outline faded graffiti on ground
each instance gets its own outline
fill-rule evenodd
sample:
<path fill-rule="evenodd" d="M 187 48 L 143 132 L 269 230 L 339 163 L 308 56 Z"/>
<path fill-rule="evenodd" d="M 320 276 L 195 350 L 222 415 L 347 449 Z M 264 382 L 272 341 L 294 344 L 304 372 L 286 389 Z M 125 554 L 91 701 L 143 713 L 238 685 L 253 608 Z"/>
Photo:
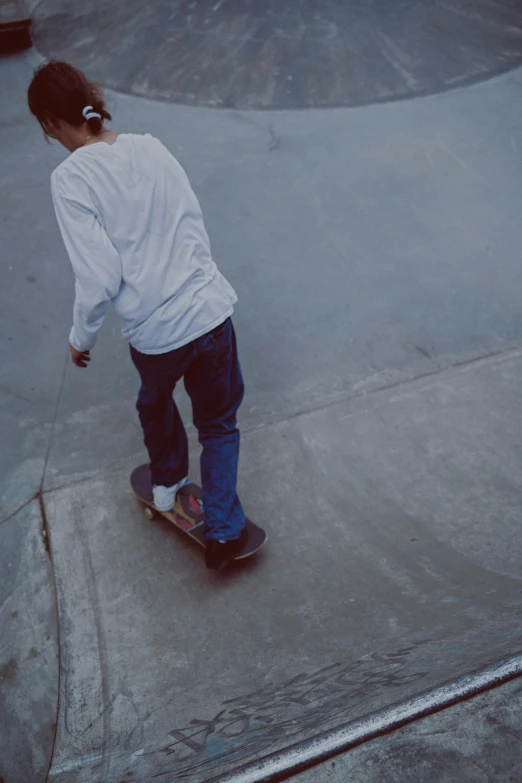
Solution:
<path fill-rule="evenodd" d="M 302 673 L 281 684 L 270 684 L 249 694 L 224 701 L 219 711 L 210 719 L 194 718 L 187 723 L 173 728 L 165 742 L 155 749 L 143 751 L 156 770 L 153 777 L 168 782 L 169 776 L 175 776 L 175 780 L 189 779 L 197 772 L 218 772 L 221 766 L 238 763 L 262 752 L 268 752 L 284 743 L 291 743 L 303 735 L 312 736 L 336 719 L 343 721 L 361 713 L 361 707 L 372 701 L 378 692 L 402 688 L 425 677 L 426 671 L 412 670 L 411 653 L 426 642 L 419 642 L 389 654 L 374 653 L 349 664 L 334 663 L 311 673 Z"/>

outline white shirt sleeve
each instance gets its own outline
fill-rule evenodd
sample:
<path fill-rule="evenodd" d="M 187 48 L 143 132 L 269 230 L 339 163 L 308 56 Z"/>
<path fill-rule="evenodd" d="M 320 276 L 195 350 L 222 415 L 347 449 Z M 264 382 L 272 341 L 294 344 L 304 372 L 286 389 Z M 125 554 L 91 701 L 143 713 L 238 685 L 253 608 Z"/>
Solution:
<path fill-rule="evenodd" d="M 51 181 L 52 197 L 59 228 L 75 274 L 75 299 L 73 311 L 73 324 L 69 338 L 71 345 L 79 351 L 89 350 L 95 345 L 97 333 L 103 322 L 109 302 L 117 295 L 121 284 L 121 263 L 119 255 L 97 217 L 92 207 L 82 193 L 74 193 L 72 188 L 67 189 L 54 174 Z"/>

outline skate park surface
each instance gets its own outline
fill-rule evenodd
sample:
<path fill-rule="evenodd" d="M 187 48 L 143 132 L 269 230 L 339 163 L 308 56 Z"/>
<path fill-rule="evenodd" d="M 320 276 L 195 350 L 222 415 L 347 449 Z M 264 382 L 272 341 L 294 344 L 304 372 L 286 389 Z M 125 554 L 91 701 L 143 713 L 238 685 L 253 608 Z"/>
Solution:
<path fill-rule="evenodd" d="M 125 781 L 187 781 L 336 780 L 517 781 L 522 778 L 520 703 L 521 670 L 522 318 L 521 312 L 522 14 L 515 3 L 479 3 L 471 27 L 459 22 L 458 35 L 470 37 L 451 59 L 456 3 L 396 3 L 416 36 L 421 13 L 442 14 L 422 26 L 425 36 L 409 47 L 401 16 L 385 29 L 380 2 L 371 3 L 380 23 L 350 19 L 352 33 L 366 52 L 381 23 L 392 58 L 377 62 L 368 55 L 354 80 L 336 48 L 344 18 L 275 19 L 269 28 L 258 24 L 247 59 L 237 42 L 232 62 L 215 52 L 223 32 L 246 22 L 229 17 L 209 22 L 208 55 L 197 81 L 191 46 L 175 48 L 184 35 L 203 38 L 204 14 L 186 23 L 190 3 L 151 4 L 145 21 L 131 2 L 120 20 L 117 3 L 68 4 L 46 0 L 33 8 L 33 50 L 0 58 L 0 155 L 2 160 L 0 454 L 0 777 L 7 783 L 121 783 Z M 69 363 L 67 346 L 74 282 L 54 217 L 48 179 L 66 151 L 46 144 L 24 101 L 27 85 L 41 57 L 64 56 L 104 83 L 115 131 L 156 134 L 185 166 L 203 208 L 216 262 L 240 295 L 234 318 L 247 393 L 239 415 L 242 437 L 239 490 L 247 514 L 268 531 L 269 542 L 257 557 L 218 575 L 205 570 L 200 550 L 162 522 L 148 522 L 129 489 L 130 470 L 146 459 L 135 407 L 138 380 L 114 315 L 109 315 L 85 372 Z M 199 480 L 197 439 L 183 387 L 175 391 L 191 441 L 191 476 Z M 391 734 L 375 739 L 369 716 L 386 716 Z M 434 29 L 442 34 L 445 69 L 436 67 Z M 162 16 L 167 5 L 184 13 L 185 27 Z M 321 80 L 297 78 L 321 62 Z M 454 702 L 492 685 L 499 686 L 456 706 Z M 409 705 L 413 724 L 397 728 Z M 140 48 L 131 48 L 136 26 L 142 31 Z"/>

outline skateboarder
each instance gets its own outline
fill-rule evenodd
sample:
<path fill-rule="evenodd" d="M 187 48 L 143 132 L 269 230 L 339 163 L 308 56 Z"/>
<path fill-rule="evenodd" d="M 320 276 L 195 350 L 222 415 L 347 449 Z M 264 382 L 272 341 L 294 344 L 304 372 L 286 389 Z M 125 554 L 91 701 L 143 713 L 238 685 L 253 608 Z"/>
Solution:
<path fill-rule="evenodd" d="M 116 134 L 104 122 L 112 119 L 105 105 L 101 89 L 70 64 L 54 61 L 37 68 L 28 90 L 28 106 L 42 127 L 45 137 L 59 141 L 71 154 L 51 175 L 51 191 L 58 223 L 76 277 L 72 327 L 69 338 L 71 358 L 76 366 L 86 368 L 110 300 L 122 321 L 122 334 L 129 341 L 131 356 L 141 378 L 137 407 L 149 456 L 155 506 L 162 512 L 172 508 L 177 490 L 188 481 L 188 444 L 185 430 L 173 397 L 174 388 L 182 376 L 192 403 L 194 421 L 202 447 L 201 472 L 205 520 L 206 563 L 209 568 L 220 568 L 232 561 L 241 548 L 244 535 L 245 515 L 236 491 L 240 438 L 235 416 L 243 397 L 244 388 L 231 317 L 237 296 L 213 260 L 199 203 L 181 166 L 160 141 L 150 135 Z"/>

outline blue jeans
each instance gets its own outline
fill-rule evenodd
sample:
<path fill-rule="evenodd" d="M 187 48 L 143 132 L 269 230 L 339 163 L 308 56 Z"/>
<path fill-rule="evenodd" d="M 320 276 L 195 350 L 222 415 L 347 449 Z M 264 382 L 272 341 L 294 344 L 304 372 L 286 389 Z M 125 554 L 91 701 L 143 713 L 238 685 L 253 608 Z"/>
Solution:
<path fill-rule="evenodd" d="M 198 431 L 202 451 L 200 460 L 205 522 L 205 537 L 223 540 L 231 540 L 238 537 L 245 523 L 245 515 L 236 491 L 240 438 L 236 423 L 236 414 L 244 395 L 244 386 L 237 351 L 236 337 L 231 319 L 229 317 L 224 323 L 187 345 L 167 353 L 155 355 L 142 354 L 131 346 L 131 357 L 140 375 L 142 384 L 137 401 L 137 408 L 144 435 L 145 444 L 149 453 L 152 484 L 172 487 L 188 474 L 188 443 L 185 429 L 173 397 L 173 392 L 177 382 L 183 377 L 186 390 L 192 402 L 193 422 Z"/>

